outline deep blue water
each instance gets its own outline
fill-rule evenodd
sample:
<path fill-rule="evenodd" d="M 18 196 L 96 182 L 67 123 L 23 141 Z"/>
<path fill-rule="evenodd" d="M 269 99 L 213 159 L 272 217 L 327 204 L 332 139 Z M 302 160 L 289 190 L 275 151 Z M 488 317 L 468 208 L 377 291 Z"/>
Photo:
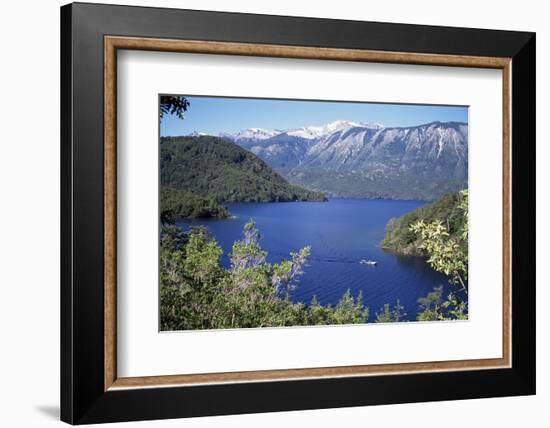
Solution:
<path fill-rule="evenodd" d="M 361 289 L 365 305 L 369 306 L 371 321 L 386 302 L 394 305 L 397 299 L 404 305 L 407 319 L 414 320 L 418 311 L 418 298 L 423 297 L 436 286 L 443 285 L 447 294 L 451 289 L 445 276 L 432 270 L 423 258 L 397 255 L 381 250 L 380 243 L 384 238 L 385 226 L 390 218 L 400 216 L 426 203 L 421 201 L 407 201 L 352 199 L 333 199 L 328 202 L 254 203 L 229 204 L 228 208 L 235 218 L 224 220 L 182 220 L 177 223 L 185 228 L 191 225 L 205 225 L 224 249 L 223 264 L 229 266 L 228 254 L 234 241 L 241 239 L 243 225 L 253 218 L 262 235 L 261 245 L 268 253 L 268 261 L 277 262 L 307 245 L 311 246 L 311 257 L 303 275 L 299 280 L 292 296 L 292 301 L 309 303 L 314 294 L 322 304 L 335 304 L 349 287 L 354 297 Z M 378 266 L 374 267 L 359 264 L 360 259 L 378 260 Z"/>

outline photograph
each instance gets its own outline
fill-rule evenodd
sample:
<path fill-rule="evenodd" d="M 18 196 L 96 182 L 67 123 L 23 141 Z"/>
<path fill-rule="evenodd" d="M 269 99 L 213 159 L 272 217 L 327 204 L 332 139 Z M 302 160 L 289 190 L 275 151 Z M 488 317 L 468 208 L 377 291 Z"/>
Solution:
<path fill-rule="evenodd" d="M 5 97 L 10 112 L 7 162 L 6 189 L 18 196 L 6 224 L 15 274 L 7 280 L 7 319 L 23 323 L 7 330 L 20 352 L 10 352 L 8 387 L 26 399 L 12 407 L 8 426 L 56 424 L 139 423 L 197 423 L 261 426 L 309 426 L 356 425 L 357 420 L 423 426 L 427 416 L 461 426 L 479 423 L 479 414 L 497 415 L 499 425 L 518 426 L 525 414 L 542 416 L 540 357 L 540 319 L 545 302 L 536 248 L 547 241 L 536 220 L 549 218 L 538 212 L 539 172 L 548 172 L 536 142 L 539 92 L 540 43 L 550 34 L 533 8 L 509 5 L 498 12 L 468 0 L 450 14 L 438 2 L 422 5 L 380 3 L 375 7 L 317 2 L 315 10 L 298 2 L 210 7 L 195 2 L 122 5 L 91 2 L 45 7 L 42 2 L 8 23 L 31 24 L 8 27 L 21 41 L 8 43 L 15 72 Z M 13 100 L 47 100 L 53 107 L 32 116 L 22 114 Z M 35 364 L 16 364 L 50 345 L 56 346 Z M 41 137 L 22 143 L 22 130 L 39 129 Z M 49 269 L 59 290 L 51 290 L 44 281 Z M 36 161 L 18 151 L 27 149 L 35 143 Z M 29 392 L 20 374 L 36 379 Z M 36 338 L 22 340 L 21 332 L 36 331 Z M 51 215 L 35 209 L 51 203 Z M 51 37 L 52 49 L 41 45 Z"/>
<path fill-rule="evenodd" d="M 167 331 L 430 321 L 468 320 L 468 106 L 462 106 L 201 96 L 160 94 L 159 99 L 160 138 L 159 143 L 159 235 L 160 331 Z"/>

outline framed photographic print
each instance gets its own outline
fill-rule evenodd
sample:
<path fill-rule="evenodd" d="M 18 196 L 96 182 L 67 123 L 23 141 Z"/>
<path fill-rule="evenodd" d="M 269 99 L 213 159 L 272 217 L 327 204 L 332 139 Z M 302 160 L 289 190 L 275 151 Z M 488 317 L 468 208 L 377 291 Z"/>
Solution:
<path fill-rule="evenodd" d="M 74 424 L 535 394 L 535 35 L 531 33 L 75 3 L 61 8 L 62 191 L 61 396 L 62 420 Z"/>

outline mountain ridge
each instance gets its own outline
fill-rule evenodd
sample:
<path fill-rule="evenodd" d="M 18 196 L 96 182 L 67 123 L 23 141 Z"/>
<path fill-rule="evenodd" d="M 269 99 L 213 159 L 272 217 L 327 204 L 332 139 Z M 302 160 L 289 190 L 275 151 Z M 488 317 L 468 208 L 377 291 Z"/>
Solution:
<path fill-rule="evenodd" d="M 289 133 L 305 129 L 320 128 L 325 128 L 331 125 L 335 125 L 339 123 L 346 123 L 350 125 L 349 128 L 353 127 L 377 129 L 396 129 L 415 128 L 438 124 L 446 124 L 467 125 L 467 122 L 453 121 L 440 121 L 436 120 L 415 125 L 403 126 L 388 126 L 375 122 L 357 122 L 343 119 L 339 119 L 322 125 L 306 125 L 298 128 L 280 129 L 271 129 L 256 127 L 246 128 L 236 132 L 220 132 L 216 134 L 212 134 L 205 132 L 195 130 L 183 136 L 214 136 L 234 140 L 245 139 L 265 139 L 282 134 L 290 135 Z M 334 131 L 326 133 L 329 134 L 341 130 L 336 128 Z M 266 136 L 258 138 L 258 135 Z"/>
<path fill-rule="evenodd" d="M 460 190 L 467 187 L 468 169 L 468 123 L 455 121 L 433 121 L 420 125 L 386 127 L 380 124 L 340 120 L 317 126 L 307 126 L 290 130 L 264 130 L 260 128 L 251 128 L 254 132 L 241 131 L 234 134 L 224 134 L 224 138 L 234 142 L 259 157 L 291 183 L 335 197 L 355 197 L 434 200 L 446 193 Z M 255 138 L 254 133 L 262 137 Z"/>

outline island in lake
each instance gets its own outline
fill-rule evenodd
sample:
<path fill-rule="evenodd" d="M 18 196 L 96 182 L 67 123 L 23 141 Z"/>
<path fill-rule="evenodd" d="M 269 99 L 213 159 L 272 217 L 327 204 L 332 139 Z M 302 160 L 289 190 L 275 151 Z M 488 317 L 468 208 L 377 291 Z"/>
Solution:
<path fill-rule="evenodd" d="M 161 98 L 160 177 L 160 326 L 163 331 L 177 330 L 270 327 L 449 320 L 468 319 L 467 280 L 468 207 L 467 180 L 468 139 L 467 108 L 430 106 L 203 97 L 165 96 Z M 289 126 L 314 113 L 324 117 L 346 110 L 349 120 L 333 120 L 321 125 Z M 252 123 L 275 123 L 276 128 L 248 127 L 241 131 L 234 122 Z M 371 120 L 382 116 L 397 123 L 387 127 Z M 410 124 L 412 118 L 426 122 Z"/>

